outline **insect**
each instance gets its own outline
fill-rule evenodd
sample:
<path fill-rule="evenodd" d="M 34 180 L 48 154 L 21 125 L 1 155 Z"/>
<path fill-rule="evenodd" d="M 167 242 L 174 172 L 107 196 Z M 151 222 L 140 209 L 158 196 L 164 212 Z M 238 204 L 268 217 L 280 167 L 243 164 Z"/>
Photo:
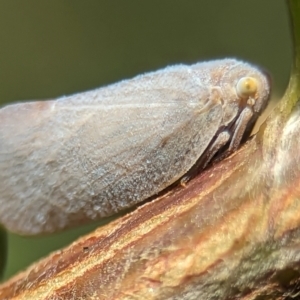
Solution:
<path fill-rule="evenodd" d="M 24 234 L 34 234 L 57 231 L 84 222 L 110 216 L 154 195 L 181 178 L 196 165 L 201 169 L 214 157 L 217 152 L 229 153 L 237 149 L 245 132 L 249 132 L 254 122 L 265 107 L 269 98 L 270 88 L 267 76 L 262 72 L 249 64 L 232 59 L 225 59 L 190 65 L 177 65 L 143 75 L 98 89 L 54 100 L 23 103 L 9 105 L 0 109 L 0 222 L 10 230 Z"/>

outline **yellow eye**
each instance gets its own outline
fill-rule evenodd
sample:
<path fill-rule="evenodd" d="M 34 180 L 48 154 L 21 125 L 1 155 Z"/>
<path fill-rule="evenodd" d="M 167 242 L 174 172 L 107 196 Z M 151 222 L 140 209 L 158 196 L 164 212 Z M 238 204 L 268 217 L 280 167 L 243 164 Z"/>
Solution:
<path fill-rule="evenodd" d="M 236 89 L 238 96 L 245 98 L 251 96 L 255 94 L 257 90 L 257 82 L 255 78 L 251 77 L 242 77 L 238 82 L 236 86 Z"/>

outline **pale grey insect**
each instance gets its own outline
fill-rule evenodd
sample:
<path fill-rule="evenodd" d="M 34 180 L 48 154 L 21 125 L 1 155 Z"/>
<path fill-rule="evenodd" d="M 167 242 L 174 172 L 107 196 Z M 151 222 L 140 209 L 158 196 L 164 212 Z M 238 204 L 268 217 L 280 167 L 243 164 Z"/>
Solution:
<path fill-rule="evenodd" d="M 219 149 L 230 152 L 238 147 L 244 134 L 266 105 L 270 90 L 268 79 L 262 72 L 248 64 L 231 59 L 225 59 L 191 65 L 177 65 L 149 73 L 102 88 L 51 101 L 22 103 L 6 106 L 0 110 L 0 220 L 8 229 L 24 234 L 36 234 L 56 231 L 92 219 L 99 219 L 113 214 L 131 206 L 161 191 L 185 175 L 198 161 L 203 168 Z"/>

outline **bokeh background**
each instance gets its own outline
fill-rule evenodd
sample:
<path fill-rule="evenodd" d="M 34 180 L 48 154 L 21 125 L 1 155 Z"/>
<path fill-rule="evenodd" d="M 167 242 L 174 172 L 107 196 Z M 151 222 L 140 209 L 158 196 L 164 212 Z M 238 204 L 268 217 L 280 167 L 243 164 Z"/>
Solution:
<path fill-rule="evenodd" d="M 161 68 L 167 65 L 178 63 L 191 63 L 211 59 L 227 57 L 235 57 L 260 65 L 271 73 L 273 80 L 273 98 L 279 99 L 283 93 L 289 78 L 292 53 L 287 10 L 283 0 L 252 0 L 248 1 L 232 0 L 181 0 L 165 1 L 157 0 L 147 1 L 133 0 L 129 1 L 115 0 L 110 1 L 90 0 L 53 0 L 49 1 L 33 0 L 1 0 L 0 8 L 0 104 L 33 99 L 48 99 L 90 89 L 104 85 L 145 72 Z M 8 258 L 5 278 L 9 277 L 39 258 L 68 244 L 79 236 L 92 230 L 97 224 L 92 225 L 45 237 L 31 238 L 20 237 L 13 234 L 8 235 Z"/>

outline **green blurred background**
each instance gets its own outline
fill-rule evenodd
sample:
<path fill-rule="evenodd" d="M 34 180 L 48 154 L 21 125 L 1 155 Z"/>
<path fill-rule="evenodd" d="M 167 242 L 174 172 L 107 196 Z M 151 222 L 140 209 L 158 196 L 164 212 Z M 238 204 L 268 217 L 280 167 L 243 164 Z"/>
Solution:
<path fill-rule="evenodd" d="M 0 104 L 31 99 L 46 99 L 90 89 L 175 63 L 193 63 L 197 61 L 226 57 L 236 57 L 260 65 L 272 74 L 275 98 L 280 98 L 286 86 L 289 76 L 292 55 L 287 11 L 283 0 L 255 0 L 245 1 L 237 0 L 141 1 L 62 0 L 43 1 L 39 0 L 1 0 L 0 5 L 0 100 Z M 26 238 L 8 234 L 8 259 L 5 277 L 9 277 L 51 251 L 67 245 L 77 237 L 93 229 L 95 224 L 56 235 L 36 238 Z"/>

